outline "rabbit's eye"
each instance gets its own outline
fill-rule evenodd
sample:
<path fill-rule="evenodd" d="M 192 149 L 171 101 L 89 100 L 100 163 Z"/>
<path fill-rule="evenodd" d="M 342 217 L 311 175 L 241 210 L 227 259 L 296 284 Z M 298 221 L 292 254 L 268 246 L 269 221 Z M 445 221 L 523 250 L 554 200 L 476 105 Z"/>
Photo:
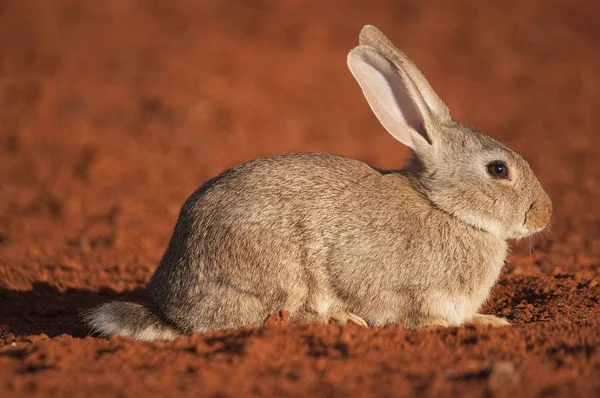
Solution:
<path fill-rule="evenodd" d="M 502 179 L 507 179 L 508 177 L 508 168 L 505 163 L 497 161 L 496 161 L 489 164 L 488 164 L 487 168 L 488 172 L 493 178 Z"/>

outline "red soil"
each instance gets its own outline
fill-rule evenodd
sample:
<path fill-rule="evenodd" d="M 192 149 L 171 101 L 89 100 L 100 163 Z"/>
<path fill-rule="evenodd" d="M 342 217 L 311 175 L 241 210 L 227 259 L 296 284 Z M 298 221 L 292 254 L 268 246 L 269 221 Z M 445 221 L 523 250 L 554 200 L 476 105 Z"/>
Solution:
<path fill-rule="evenodd" d="M 600 4 L 587 1 L 413 1 L 178 1 L 2 0 L 0 8 L 0 396 L 325 396 L 600 396 L 600 162 L 599 158 L 600 98 Z M 289 151 L 325 151 L 350 156 L 384 167 L 400 166 L 408 153 L 378 125 L 345 65 L 346 52 L 356 44 L 359 29 L 368 22 L 380 27 L 417 62 L 457 117 L 511 145 L 529 160 L 555 205 L 551 232 L 515 245 L 505 273 L 485 308 L 487 312 L 506 316 L 514 325 L 505 329 L 459 328 L 406 331 L 398 327 L 364 329 L 331 325 L 289 325 L 284 318 L 271 318 L 265 327 L 196 335 L 171 342 L 138 343 L 125 338 L 91 338 L 77 313 L 110 299 L 144 300 L 146 283 L 165 247 L 181 204 L 198 185 L 218 172 L 242 160 Z"/>

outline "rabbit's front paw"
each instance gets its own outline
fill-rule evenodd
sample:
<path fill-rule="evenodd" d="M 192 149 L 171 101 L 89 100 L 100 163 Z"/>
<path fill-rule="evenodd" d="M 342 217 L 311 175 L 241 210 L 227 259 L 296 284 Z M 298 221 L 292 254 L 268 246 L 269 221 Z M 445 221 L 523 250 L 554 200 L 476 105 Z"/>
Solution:
<path fill-rule="evenodd" d="M 464 324 L 476 325 L 480 325 L 496 327 L 500 327 L 509 326 L 510 324 L 506 319 L 498 317 L 493 315 L 481 314 L 476 314 L 468 321 Z"/>
<path fill-rule="evenodd" d="M 330 314 L 330 319 L 331 319 L 342 325 L 344 325 L 349 322 L 351 322 L 363 327 L 367 328 L 368 324 L 359 316 L 355 314 L 347 312 L 337 312 Z"/>

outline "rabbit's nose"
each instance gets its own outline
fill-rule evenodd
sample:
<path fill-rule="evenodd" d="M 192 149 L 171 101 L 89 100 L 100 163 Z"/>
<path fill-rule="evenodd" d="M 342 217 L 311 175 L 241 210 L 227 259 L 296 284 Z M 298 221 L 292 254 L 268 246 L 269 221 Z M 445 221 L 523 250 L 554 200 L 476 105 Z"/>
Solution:
<path fill-rule="evenodd" d="M 543 221 L 544 225 L 549 222 L 552 215 L 553 211 L 552 203 L 548 195 L 544 195 L 534 202 L 533 208 L 540 220 Z"/>
<path fill-rule="evenodd" d="M 551 203 L 549 204 L 547 204 L 544 209 L 545 209 L 546 213 L 547 213 L 548 217 L 551 217 L 553 210 Z"/>

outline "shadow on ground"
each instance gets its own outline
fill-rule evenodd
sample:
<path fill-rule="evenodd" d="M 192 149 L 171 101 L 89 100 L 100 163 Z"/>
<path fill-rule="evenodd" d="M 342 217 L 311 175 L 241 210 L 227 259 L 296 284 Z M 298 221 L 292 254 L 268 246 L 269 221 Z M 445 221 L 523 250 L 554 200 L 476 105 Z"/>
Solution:
<path fill-rule="evenodd" d="M 27 291 L 15 290 L 0 288 L 0 324 L 9 327 L 9 332 L 17 336 L 45 334 L 51 337 L 63 334 L 67 334 L 76 337 L 86 337 L 89 333 L 89 328 L 83 324 L 80 315 L 82 311 L 92 308 L 106 301 L 114 300 L 142 302 L 146 300 L 146 290 L 142 288 L 119 292 L 109 288 L 103 288 L 97 291 L 86 289 L 69 289 L 62 291 L 46 282 L 34 282 L 32 290 Z"/>

